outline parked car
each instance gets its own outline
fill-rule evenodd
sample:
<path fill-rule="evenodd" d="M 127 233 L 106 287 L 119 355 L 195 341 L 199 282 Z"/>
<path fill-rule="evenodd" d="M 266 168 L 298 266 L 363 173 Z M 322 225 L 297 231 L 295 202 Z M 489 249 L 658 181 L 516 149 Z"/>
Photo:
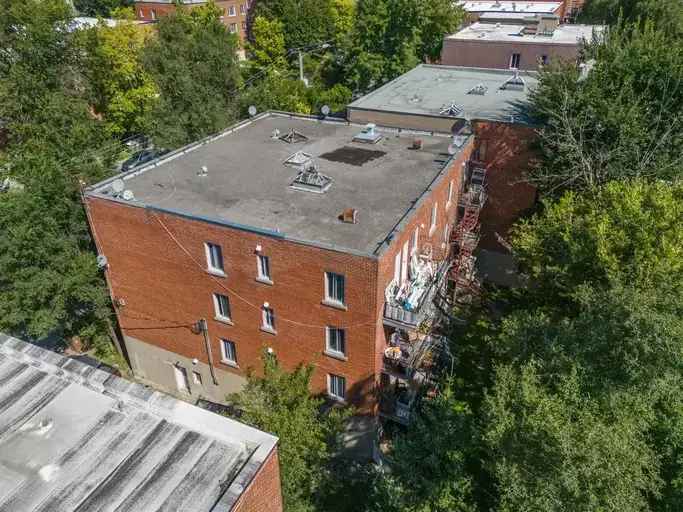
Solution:
<path fill-rule="evenodd" d="M 154 149 L 146 149 L 136 153 L 128 159 L 122 164 L 121 171 L 126 172 L 136 167 L 140 166 L 149 162 L 161 156 L 168 152 Z"/>

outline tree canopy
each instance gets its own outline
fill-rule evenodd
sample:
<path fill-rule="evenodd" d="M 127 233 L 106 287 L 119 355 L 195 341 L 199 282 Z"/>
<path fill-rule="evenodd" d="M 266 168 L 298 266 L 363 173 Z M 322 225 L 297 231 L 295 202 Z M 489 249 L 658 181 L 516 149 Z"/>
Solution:
<path fill-rule="evenodd" d="M 559 68 L 551 67 L 541 73 L 540 84 L 531 94 L 531 109 L 541 126 L 540 135 L 541 165 L 530 173 L 530 179 L 544 192 L 553 193 L 568 189 L 583 190 L 614 180 L 636 177 L 671 180 L 683 176 L 683 160 L 680 149 L 683 139 L 683 39 L 663 31 L 649 20 L 643 25 L 620 25 L 610 30 L 605 42 L 594 42 L 585 49 L 586 57 L 595 59 L 595 64 L 585 78 L 580 79 L 580 71 L 568 63 Z"/>
<path fill-rule="evenodd" d="M 150 113 L 149 131 L 158 146 L 169 148 L 174 148 L 217 132 L 229 125 L 236 118 L 235 98 L 240 79 L 236 55 L 237 39 L 220 20 L 221 10 L 212 3 L 188 11 L 180 7 L 173 13 L 161 18 L 158 24 L 158 36 L 148 41 L 141 61 L 159 90 L 159 97 Z"/>
<path fill-rule="evenodd" d="M 265 431 L 271 432 L 280 438 L 279 452 L 285 510 L 295 512 L 314 511 L 314 504 L 325 477 L 327 467 L 343 427 L 343 419 L 348 414 L 335 410 L 326 413 L 321 410 L 324 400 L 310 395 L 309 386 L 313 367 L 301 367 L 292 372 L 288 372 L 281 368 L 275 357 L 264 353 L 264 368 L 262 377 L 251 374 L 242 392 L 229 396 L 229 401 L 241 412 L 240 419 Z"/>

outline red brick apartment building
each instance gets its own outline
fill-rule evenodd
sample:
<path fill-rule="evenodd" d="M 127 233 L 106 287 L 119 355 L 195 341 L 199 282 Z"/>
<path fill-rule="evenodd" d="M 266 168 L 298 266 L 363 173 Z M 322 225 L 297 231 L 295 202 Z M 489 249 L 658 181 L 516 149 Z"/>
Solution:
<path fill-rule="evenodd" d="M 558 16 L 536 16 L 515 22 L 496 23 L 476 22 L 445 38 L 441 58 L 441 64 L 445 65 L 508 69 L 537 70 L 540 66 L 562 61 L 576 62 L 579 58 L 582 45 L 603 33 L 604 27 L 600 26 L 568 24 L 560 25 Z"/>
<path fill-rule="evenodd" d="M 0 510 L 18 512 L 96 510 L 182 510 L 198 512 L 282 512 L 277 437 L 85 364 L 0 333 L 0 402 L 0 423 L 6 431 L 0 440 Z"/>
<path fill-rule="evenodd" d="M 461 188 L 473 147 L 471 136 L 464 136 L 456 148 L 449 134 L 378 129 L 341 121 L 268 113 L 237 125 L 215 137 L 180 150 L 158 162 L 97 185 L 87 191 L 86 201 L 99 251 L 108 259 L 107 273 L 133 371 L 139 377 L 189 399 L 204 398 L 222 403 L 229 393 L 240 390 L 249 369 L 260 370 L 264 351 L 273 352 L 287 369 L 302 364 L 315 365 L 311 391 L 357 407 L 360 413 L 377 413 L 377 389 L 385 369 L 384 354 L 397 327 L 405 330 L 405 337 L 429 344 L 433 341 L 417 334 L 417 324 L 428 316 L 432 295 L 444 282 L 451 232 L 456 222 Z M 193 325 L 204 317 L 209 331 L 206 340 Z M 396 294 L 411 292 L 399 306 Z"/>
<path fill-rule="evenodd" d="M 223 12 L 222 20 L 231 32 L 237 34 L 242 42 L 245 40 L 247 27 L 247 15 L 251 0 L 216 0 L 215 3 Z M 135 1 L 135 11 L 138 20 L 147 21 L 154 21 L 176 9 L 175 0 L 161 0 L 139 1 Z M 206 0 L 181 0 L 181 3 L 189 8 L 193 8 L 199 6 L 208 4 Z"/>

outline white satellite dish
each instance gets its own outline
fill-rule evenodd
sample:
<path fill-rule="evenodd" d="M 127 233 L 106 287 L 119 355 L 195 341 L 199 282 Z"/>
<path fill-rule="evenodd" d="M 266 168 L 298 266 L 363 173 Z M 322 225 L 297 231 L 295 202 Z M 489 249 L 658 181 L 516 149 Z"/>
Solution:
<path fill-rule="evenodd" d="M 252 105 L 248 107 L 248 114 L 252 117 L 254 117 L 257 113 L 257 108 L 253 105 Z"/>
<path fill-rule="evenodd" d="M 134 200 L 134 193 L 130 190 L 124 190 L 122 195 L 123 199 L 127 201 L 131 201 Z"/>
<path fill-rule="evenodd" d="M 111 186 L 115 194 L 119 194 L 124 191 L 125 186 L 124 181 L 120 178 L 113 181 Z"/>
<path fill-rule="evenodd" d="M 449 144 L 448 149 L 448 154 L 452 156 L 456 154 L 458 152 L 453 144 Z"/>
<path fill-rule="evenodd" d="M 329 106 L 325 104 L 321 108 L 321 112 L 324 116 L 328 116 L 329 115 L 331 110 Z"/>

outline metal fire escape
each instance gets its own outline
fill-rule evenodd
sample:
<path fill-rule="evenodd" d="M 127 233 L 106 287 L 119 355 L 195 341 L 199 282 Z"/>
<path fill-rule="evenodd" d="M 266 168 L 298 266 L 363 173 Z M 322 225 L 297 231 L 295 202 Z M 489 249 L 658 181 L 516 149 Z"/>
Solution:
<path fill-rule="evenodd" d="M 479 294 L 480 288 L 480 282 L 476 275 L 476 258 L 473 254 L 479 242 L 480 236 L 480 214 L 487 198 L 486 189 L 486 169 L 484 165 L 470 160 L 469 167 L 469 178 L 465 190 L 460 199 L 459 205 L 463 210 L 463 214 L 452 234 L 451 240 L 453 255 L 453 261 L 449 276 L 454 285 L 453 299 L 456 304 L 469 303 L 473 297 Z"/>

